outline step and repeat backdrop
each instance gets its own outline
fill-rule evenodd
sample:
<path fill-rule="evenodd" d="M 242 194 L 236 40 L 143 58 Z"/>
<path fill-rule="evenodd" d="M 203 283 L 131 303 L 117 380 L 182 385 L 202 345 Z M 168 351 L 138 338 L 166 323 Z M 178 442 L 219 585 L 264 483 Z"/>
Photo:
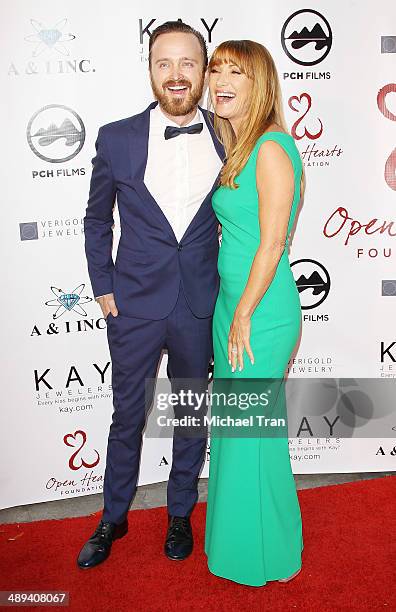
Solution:
<path fill-rule="evenodd" d="M 320 1 L 311 3 L 247 0 L 236 10 L 230 10 L 229 2 L 203 0 L 191 11 L 184 2 L 126 2 L 66 2 L 14 0 L 2 3 L 0 70 L 4 145 L 1 167 L 2 205 L 2 342 L 0 508 L 102 492 L 108 431 L 112 413 L 111 365 L 106 336 L 106 323 L 93 297 L 85 259 L 83 225 L 98 126 L 142 111 L 152 100 L 148 74 L 148 41 L 154 27 L 170 19 L 181 19 L 203 33 L 210 51 L 226 39 L 252 39 L 263 43 L 274 56 L 281 82 L 286 121 L 304 160 L 307 186 L 289 254 L 303 309 L 302 336 L 288 367 L 289 378 L 328 380 L 301 411 L 301 418 L 289 431 L 291 460 L 294 473 L 377 471 L 396 469 L 396 420 L 392 421 L 392 406 L 388 406 L 388 431 L 374 437 L 368 425 L 376 416 L 376 405 L 359 388 L 358 380 L 394 379 L 396 371 L 396 268 L 395 264 L 396 148 L 396 4 L 391 0 L 374 3 L 367 0 Z M 144 437 L 139 485 L 167 480 L 171 462 L 171 438 Z M 347 390 L 358 408 L 350 434 L 341 436 Z M 119 238 L 119 219 L 115 212 L 114 255 Z M 165 378 L 167 357 L 164 353 L 159 372 Z M 208 476 L 210 445 L 202 476 Z"/>

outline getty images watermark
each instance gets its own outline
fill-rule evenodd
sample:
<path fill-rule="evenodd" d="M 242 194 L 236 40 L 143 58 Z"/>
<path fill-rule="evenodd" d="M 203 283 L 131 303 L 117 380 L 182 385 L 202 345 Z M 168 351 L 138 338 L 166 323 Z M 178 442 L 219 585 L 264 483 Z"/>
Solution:
<path fill-rule="evenodd" d="M 308 438 L 313 437 L 338 438 L 396 438 L 396 380 L 380 378 L 361 379 L 355 378 L 299 378 L 246 379 L 238 378 L 216 379 L 208 384 L 208 379 L 175 379 L 171 381 L 163 378 L 146 380 L 146 412 L 150 413 L 146 421 L 145 437 L 162 438 L 177 436 L 188 437 L 205 437 L 209 434 L 213 436 L 226 437 Z"/>
<path fill-rule="evenodd" d="M 208 391 L 199 393 L 195 392 L 190 389 L 181 389 L 177 392 L 160 393 L 156 397 L 156 406 L 159 411 L 166 411 L 171 407 L 190 409 L 196 412 L 201 412 L 205 406 L 209 407 L 226 405 L 244 411 L 250 410 L 248 408 L 259 406 L 268 406 L 270 402 L 271 389 L 259 394 L 247 392 L 240 393 L 232 392 L 229 393 Z M 237 426 L 242 426 L 253 422 L 252 415 L 248 417 L 235 419 L 231 420 L 229 414 L 221 419 L 219 415 L 208 415 L 204 414 L 204 422 L 208 425 L 218 425 L 221 421 L 225 423 L 232 422 Z M 198 423 L 199 417 L 189 414 L 185 414 L 180 418 L 170 417 L 164 414 L 157 417 L 160 425 L 186 425 L 190 423 Z M 259 421 L 260 425 L 271 426 L 277 426 L 280 419 L 284 425 L 284 419 L 269 418 L 263 414 L 255 415 Z"/>
<path fill-rule="evenodd" d="M 168 411 L 169 407 L 176 408 L 183 408 L 187 412 L 180 417 L 160 413 L 157 417 L 157 424 L 161 427 L 171 427 L 179 429 L 179 435 L 191 433 L 195 430 L 199 433 L 204 433 L 206 427 L 210 427 L 213 434 L 215 429 L 220 430 L 222 435 L 228 434 L 232 431 L 242 428 L 248 429 L 250 436 L 256 428 L 269 427 L 280 429 L 285 428 L 287 424 L 285 418 L 270 417 L 263 413 L 251 414 L 252 408 L 261 407 L 267 407 L 270 403 L 271 390 L 259 394 L 246 392 L 242 393 L 231 392 L 227 394 L 216 392 L 197 393 L 190 390 L 180 390 L 179 392 L 161 393 L 157 396 L 156 406 L 159 411 Z M 211 409 L 211 414 L 205 414 L 206 407 Z M 226 415 L 222 410 L 226 405 L 228 410 Z M 245 412 L 245 416 L 240 415 L 239 411 Z M 194 414 L 186 413 L 191 410 Z M 248 410 L 250 414 L 246 414 Z"/>
<path fill-rule="evenodd" d="M 145 434 L 148 437 L 171 437 L 176 434 L 185 437 L 198 437 L 207 436 L 209 427 L 212 435 L 232 437 L 252 437 L 265 428 L 271 429 L 270 437 L 287 436 L 287 413 L 285 407 L 283 379 L 270 379 L 266 382 L 253 380 L 218 379 L 209 385 L 207 379 L 173 379 L 171 386 L 167 379 L 159 379 L 156 383 L 152 379 L 146 387 L 146 402 L 152 406 L 152 411 Z"/>

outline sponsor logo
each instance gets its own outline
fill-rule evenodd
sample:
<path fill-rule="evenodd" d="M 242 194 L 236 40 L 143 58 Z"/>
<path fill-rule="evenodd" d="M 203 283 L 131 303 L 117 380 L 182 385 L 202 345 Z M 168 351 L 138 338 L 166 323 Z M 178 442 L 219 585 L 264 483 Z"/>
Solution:
<path fill-rule="evenodd" d="M 42 108 L 35 113 L 30 120 L 27 127 L 27 140 L 30 147 L 34 154 L 42 160 L 52 163 L 59 163 L 66 162 L 76 157 L 83 147 L 85 140 L 85 127 L 81 118 L 75 111 L 63 105 L 52 104 Z"/>
<path fill-rule="evenodd" d="M 67 17 L 56 22 L 45 23 L 34 19 L 30 19 L 30 33 L 24 37 L 26 47 L 30 52 L 30 59 L 25 61 L 19 59 L 10 61 L 8 69 L 8 76 L 13 77 L 26 76 L 32 78 L 36 75 L 53 75 L 86 74 L 95 71 L 91 60 L 86 58 L 76 58 L 71 56 L 77 35 L 70 32 Z"/>
<path fill-rule="evenodd" d="M 330 290 L 330 277 L 328 271 L 322 264 L 315 260 L 311 259 L 299 259 L 292 263 L 291 267 L 300 296 L 301 306 L 302 310 L 308 310 L 316 308 L 324 302 L 328 295 Z"/>
<path fill-rule="evenodd" d="M 308 66 L 316 65 L 324 60 L 330 52 L 332 44 L 332 31 L 329 23 L 321 13 L 311 9 L 302 9 L 289 16 L 282 27 L 281 36 L 282 47 L 288 58 L 299 65 Z"/>
<path fill-rule="evenodd" d="M 70 292 L 54 286 L 51 286 L 52 295 L 56 296 L 52 299 L 45 301 L 45 305 L 53 309 L 52 318 L 53 322 L 35 323 L 30 334 L 31 337 L 54 337 L 64 333 L 68 334 L 101 330 L 106 328 L 106 320 L 101 315 L 97 318 L 89 317 L 87 311 L 83 306 L 93 302 L 93 298 L 83 294 L 86 285 L 83 282 Z M 70 319 L 66 316 L 73 313 L 80 317 L 85 317 L 82 319 L 74 317 Z"/>

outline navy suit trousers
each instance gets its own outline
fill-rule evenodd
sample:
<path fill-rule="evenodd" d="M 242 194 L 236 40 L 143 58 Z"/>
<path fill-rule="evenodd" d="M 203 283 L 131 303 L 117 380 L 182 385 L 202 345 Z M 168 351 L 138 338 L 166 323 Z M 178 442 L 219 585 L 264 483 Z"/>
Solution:
<path fill-rule="evenodd" d="M 207 379 L 209 362 L 213 354 L 212 335 L 212 317 L 198 318 L 190 310 L 181 285 L 175 307 L 165 319 L 155 320 L 127 317 L 120 314 L 116 317 L 109 314 L 107 318 L 107 333 L 112 363 L 112 381 L 114 410 L 108 438 L 106 465 L 104 484 L 104 499 L 103 520 L 120 524 L 125 518 L 135 493 L 139 470 L 143 430 L 146 420 L 148 398 L 145 379 L 155 379 L 162 350 L 168 350 L 168 374 L 174 379 L 191 378 Z M 173 437 L 172 465 L 167 488 L 168 513 L 175 516 L 189 516 L 198 498 L 198 479 L 205 457 L 207 440 L 203 437 L 193 438 Z"/>

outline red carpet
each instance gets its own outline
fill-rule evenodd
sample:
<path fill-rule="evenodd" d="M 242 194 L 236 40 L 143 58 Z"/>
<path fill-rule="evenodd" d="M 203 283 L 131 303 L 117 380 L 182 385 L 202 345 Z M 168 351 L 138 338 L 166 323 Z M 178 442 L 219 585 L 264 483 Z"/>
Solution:
<path fill-rule="evenodd" d="M 270 582 L 262 587 L 249 587 L 218 578 L 208 572 L 203 547 L 206 504 L 198 504 L 193 514 L 195 548 L 191 557 L 182 563 L 166 560 L 162 553 L 167 508 L 133 511 L 129 513 L 129 534 L 113 545 L 111 556 L 103 565 L 91 570 L 79 570 L 74 561 L 83 543 L 95 528 L 101 513 L 87 517 L 0 526 L 0 590 L 64 590 L 70 592 L 70 609 L 74 611 L 112 611 L 141 610 L 145 612 L 200 610 L 212 612 L 244 610 L 255 611 L 278 611 L 299 610 L 321 612 L 343 610 L 396 610 L 396 476 L 299 491 L 304 533 L 303 567 L 301 574 L 288 584 Z"/>

